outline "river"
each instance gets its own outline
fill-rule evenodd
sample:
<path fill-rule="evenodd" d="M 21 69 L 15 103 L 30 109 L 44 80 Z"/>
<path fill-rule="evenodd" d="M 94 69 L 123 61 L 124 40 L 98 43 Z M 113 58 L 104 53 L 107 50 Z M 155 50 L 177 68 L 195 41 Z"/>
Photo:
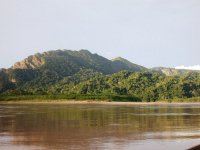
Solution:
<path fill-rule="evenodd" d="M 118 105 L 88 104 L 0 104 L 0 150 L 63 150 L 67 149 L 72 150 L 138 150 L 174 150 L 183 150 L 191 147 L 200 144 L 200 104 L 178 104 L 134 105 Z"/>

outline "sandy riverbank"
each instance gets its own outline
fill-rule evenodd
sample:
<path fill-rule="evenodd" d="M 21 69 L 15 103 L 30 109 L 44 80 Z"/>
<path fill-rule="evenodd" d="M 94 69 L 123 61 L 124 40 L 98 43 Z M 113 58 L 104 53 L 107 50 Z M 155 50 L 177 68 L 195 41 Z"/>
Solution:
<path fill-rule="evenodd" d="M 79 101 L 75 100 L 43 100 L 45 101 L 37 100 L 23 100 L 18 101 L 0 101 L 0 104 L 94 104 L 111 105 L 166 105 L 166 104 L 170 105 L 179 104 L 177 105 L 191 104 L 200 105 L 200 102 L 170 102 L 172 103 L 162 101 L 158 102 L 122 102 L 106 101 L 102 101 L 86 100 Z"/>

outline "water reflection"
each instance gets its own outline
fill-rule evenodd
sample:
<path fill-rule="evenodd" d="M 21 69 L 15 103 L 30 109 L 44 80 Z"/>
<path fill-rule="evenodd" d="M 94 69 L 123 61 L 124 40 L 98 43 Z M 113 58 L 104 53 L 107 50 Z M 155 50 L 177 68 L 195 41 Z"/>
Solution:
<path fill-rule="evenodd" d="M 149 106 L 145 105 L 128 106 L 124 106 L 89 105 L 46 105 L 42 104 L 38 105 L 0 105 L 0 149 L 18 149 L 19 147 L 22 149 L 135 149 L 143 149 L 153 145 L 159 149 L 164 145 L 158 143 L 168 143 L 171 147 L 175 146 L 178 148 L 186 148 L 199 143 L 200 135 L 200 109 L 199 105 L 153 105 Z M 185 141 L 185 147 L 177 146 L 178 141 Z"/>

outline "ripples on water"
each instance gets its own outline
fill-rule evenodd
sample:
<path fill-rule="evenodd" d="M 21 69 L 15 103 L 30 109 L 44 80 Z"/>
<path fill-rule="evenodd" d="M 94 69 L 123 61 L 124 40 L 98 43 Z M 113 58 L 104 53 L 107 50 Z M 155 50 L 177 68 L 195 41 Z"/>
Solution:
<path fill-rule="evenodd" d="M 88 105 L 39 104 L 29 104 L 24 105 L 10 104 L 8 105 L 0 105 L 0 150 L 30 150 L 35 149 L 33 150 L 76 149 L 81 149 L 90 150 L 88 149 L 113 150 L 121 149 L 128 150 L 139 149 L 166 150 L 171 149 L 182 150 L 200 144 L 200 105 L 131 105 L 127 106 L 123 105 L 96 105 L 92 104 Z"/>

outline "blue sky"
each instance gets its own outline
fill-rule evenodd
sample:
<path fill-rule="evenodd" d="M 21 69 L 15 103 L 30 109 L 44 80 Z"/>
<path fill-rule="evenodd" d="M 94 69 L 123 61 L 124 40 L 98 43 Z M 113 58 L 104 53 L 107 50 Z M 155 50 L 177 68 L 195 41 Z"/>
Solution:
<path fill-rule="evenodd" d="M 119 56 L 123 57 L 135 63 L 148 67 L 163 66 L 167 67 L 200 65 L 200 1 L 198 0 L 109 0 L 0 0 L 0 68 L 7 68 L 17 61 L 21 60 L 29 55 L 49 50 L 62 49 L 71 49 L 73 50 L 86 49 L 110 59 Z"/>

